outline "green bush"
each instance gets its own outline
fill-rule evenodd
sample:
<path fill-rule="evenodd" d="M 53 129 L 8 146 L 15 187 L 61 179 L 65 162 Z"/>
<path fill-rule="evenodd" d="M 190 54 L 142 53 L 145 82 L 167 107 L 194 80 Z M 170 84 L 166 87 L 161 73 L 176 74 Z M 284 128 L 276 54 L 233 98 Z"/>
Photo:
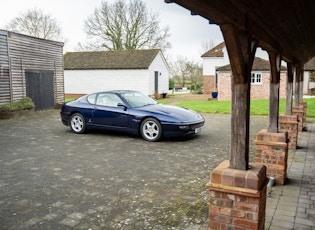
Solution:
<path fill-rule="evenodd" d="M 35 106 L 31 98 L 27 97 L 24 97 L 23 99 L 15 101 L 10 103 L 6 103 L 2 105 L 0 105 L 0 112 L 9 112 L 25 110 L 30 110 L 34 109 Z"/>
<path fill-rule="evenodd" d="M 174 89 L 175 83 L 173 79 L 169 79 L 169 90 L 170 90 Z"/>

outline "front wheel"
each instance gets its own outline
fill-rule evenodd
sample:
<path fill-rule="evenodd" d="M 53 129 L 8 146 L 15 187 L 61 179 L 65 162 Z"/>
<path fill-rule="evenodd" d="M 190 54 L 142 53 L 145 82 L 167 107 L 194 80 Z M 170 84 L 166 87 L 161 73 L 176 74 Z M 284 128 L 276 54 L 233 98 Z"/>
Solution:
<path fill-rule="evenodd" d="M 144 140 L 152 142 L 157 141 L 162 137 L 162 127 L 160 123 L 157 119 L 153 118 L 147 118 L 141 123 L 140 132 Z"/>
<path fill-rule="evenodd" d="M 71 128 L 72 129 L 74 133 L 80 134 L 85 132 L 86 128 L 85 120 L 83 116 L 79 113 L 76 113 L 71 116 L 70 124 Z"/>

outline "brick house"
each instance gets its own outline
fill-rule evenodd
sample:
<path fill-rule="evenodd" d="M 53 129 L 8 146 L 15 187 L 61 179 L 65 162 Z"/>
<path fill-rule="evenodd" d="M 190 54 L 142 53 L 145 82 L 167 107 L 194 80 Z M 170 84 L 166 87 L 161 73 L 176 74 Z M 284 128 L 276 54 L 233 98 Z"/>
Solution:
<path fill-rule="evenodd" d="M 203 90 L 204 94 L 210 94 L 211 92 L 216 90 L 216 68 L 229 64 L 229 59 L 224 42 L 223 42 L 218 45 L 214 47 L 210 50 L 203 54 L 201 57 L 203 60 Z"/>
<path fill-rule="evenodd" d="M 304 66 L 304 77 L 303 94 L 315 94 L 315 58 L 313 58 L 307 62 Z"/>
<path fill-rule="evenodd" d="M 229 64 L 229 58 L 227 52 L 224 41 L 205 53 L 201 56 L 203 60 L 203 90 L 204 94 L 211 94 L 212 91 L 221 91 L 218 95 L 218 100 L 230 100 L 229 96 L 230 94 L 226 93 L 231 91 L 230 86 L 223 87 L 224 82 L 223 81 L 228 79 L 221 79 L 220 82 L 221 85 L 219 90 L 218 68 Z M 254 63 L 258 69 L 252 71 L 257 71 L 262 73 L 263 81 L 261 84 L 252 84 L 252 98 L 255 99 L 259 98 L 260 95 L 262 99 L 263 98 L 268 98 L 269 96 L 269 76 L 270 67 L 269 61 L 262 59 L 257 59 L 258 64 Z M 304 65 L 304 72 L 303 93 L 304 95 L 311 94 L 315 94 L 315 57 L 310 60 Z M 231 71 L 230 69 L 225 72 L 221 68 L 220 74 L 224 76 L 231 76 Z M 281 75 L 281 80 L 286 78 L 286 73 L 282 72 Z M 286 97 L 282 95 L 284 92 L 282 89 L 280 92 L 280 97 Z M 283 80 L 281 82 L 281 86 L 282 88 L 285 81 Z M 260 89 L 259 91 L 255 91 L 256 88 Z M 259 57 L 260 55 L 258 52 L 257 54 Z M 283 66 L 283 70 L 285 69 Z M 263 91 L 260 90 L 264 89 Z"/>
<path fill-rule="evenodd" d="M 251 99 L 269 99 L 270 75 L 270 65 L 269 61 L 256 57 L 254 61 L 251 76 Z M 218 96 L 218 100 L 231 100 L 231 79 L 232 73 L 230 64 L 222 67 L 217 68 L 217 78 Z M 287 73 L 286 68 L 282 65 L 280 76 L 280 93 L 279 98 L 286 98 L 286 83 Z"/>
<path fill-rule="evenodd" d="M 224 42 L 222 42 L 201 56 L 203 60 L 203 88 L 205 94 L 211 94 L 212 91 L 218 91 L 218 100 L 231 100 L 231 76 L 232 72 L 229 63 L 229 59 L 227 51 Z M 253 64 L 252 73 L 251 96 L 252 99 L 260 99 L 269 98 L 269 88 L 270 66 L 270 62 L 262 58 L 256 57 Z M 286 94 L 285 90 L 286 78 L 287 75 L 285 67 L 282 67 L 280 87 L 280 98 L 285 98 Z"/>

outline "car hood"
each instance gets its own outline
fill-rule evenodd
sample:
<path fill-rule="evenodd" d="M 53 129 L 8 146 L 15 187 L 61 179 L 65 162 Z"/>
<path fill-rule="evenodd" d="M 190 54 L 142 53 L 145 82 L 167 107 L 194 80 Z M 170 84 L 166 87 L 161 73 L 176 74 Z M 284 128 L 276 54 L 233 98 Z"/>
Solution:
<path fill-rule="evenodd" d="M 144 111 L 150 112 L 152 113 L 156 113 L 174 118 L 182 122 L 197 122 L 203 120 L 203 117 L 198 113 L 192 110 L 176 106 L 166 105 L 160 104 L 157 104 L 153 105 L 148 105 L 137 109 Z"/>

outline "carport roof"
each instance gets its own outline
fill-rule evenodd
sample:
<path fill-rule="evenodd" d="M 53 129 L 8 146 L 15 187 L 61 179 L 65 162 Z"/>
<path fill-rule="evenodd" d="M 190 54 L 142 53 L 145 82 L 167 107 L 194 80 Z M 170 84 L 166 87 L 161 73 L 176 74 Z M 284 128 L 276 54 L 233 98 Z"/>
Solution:
<path fill-rule="evenodd" d="M 108 51 L 80 52 L 69 52 L 64 55 L 64 70 L 80 70 L 103 69 L 148 69 L 151 64 L 160 51 L 159 49 L 150 49 L 146 50 L 130 50 Z"/>
<path fill-rule="evenodd" d="M 275 52 L 282 55 L 283 59 L 291 62 L 304 64 L 315 56 L 315 1 L 311 0 L 230 0 L 177 0 L 165 0 L 166 3 L 174 2 L 190 10 L 193 15 L 199 15 L 209 20 L 210 23 L 214 23 L 219 25 L 228 24 L 232 24 L 240 31 L 249 32 L 253 37 L 259 41 L 259 46 L 266 50 Z"/>

